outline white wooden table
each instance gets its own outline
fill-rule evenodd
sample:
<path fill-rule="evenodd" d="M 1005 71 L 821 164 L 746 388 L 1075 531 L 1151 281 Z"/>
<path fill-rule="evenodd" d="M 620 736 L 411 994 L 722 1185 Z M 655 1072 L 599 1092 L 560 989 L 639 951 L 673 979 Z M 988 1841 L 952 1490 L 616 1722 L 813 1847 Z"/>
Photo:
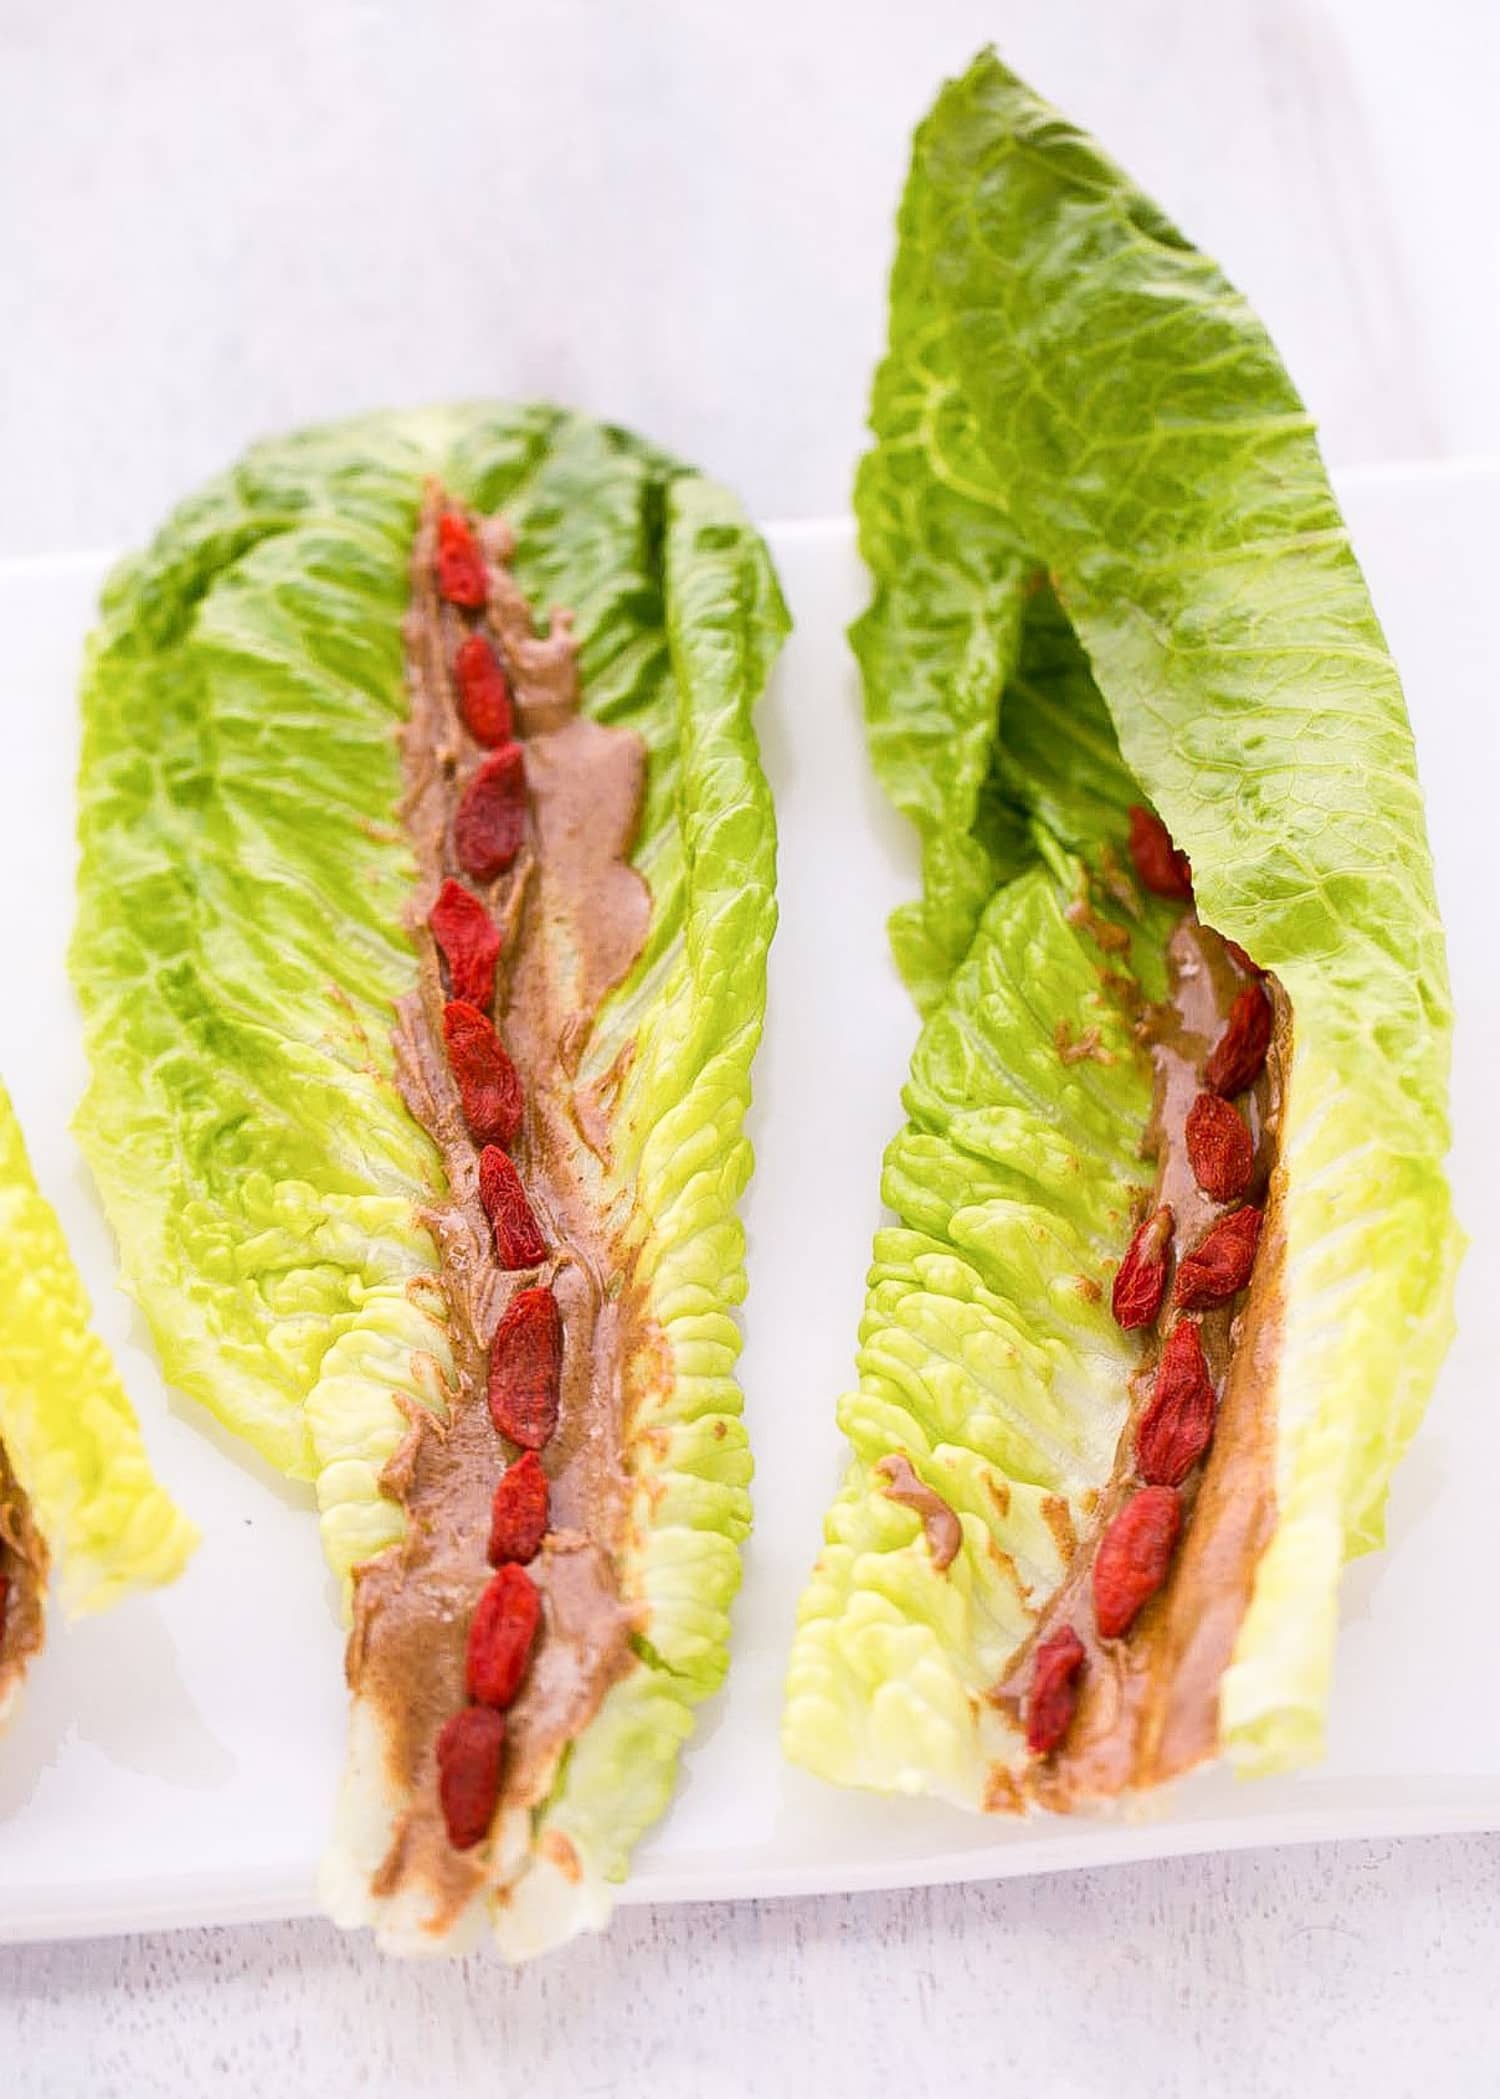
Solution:
<path fill-rule="evenodd" d="M 0 12 L 0 554 L 125 542 L 257 431 L 372 404 L 493 391 L 552 393 L 639 425 L 735 482 L 765 516 L 843 508 L 880 326 L 890 218 L 911 127 L 938 81 L 988 38 L 1128 162 L 1252 294 L 1276 332 L 1340 462 L 1499 450 L 1500 248 L 1493 227 L 1493 111 L 1500 96 L 1500 10 L 1481 0 L 926 0 L 532 0 L 270 0 L 215 10 L 180 0 L 7 0 Z M 0 2089 L 11 2099 L 58 2095 L 619 2093 L 948 2092 L 971 2076 L 990 2094 L 1493 2094 L 1500 2049 L 1500 1837 L 1194 1860 L 980 1889 L 624 1915 L 611 1935 L 511 1977 L 490 1963 L 398 1970 L 318 1924 L 0 1952 Z"/>

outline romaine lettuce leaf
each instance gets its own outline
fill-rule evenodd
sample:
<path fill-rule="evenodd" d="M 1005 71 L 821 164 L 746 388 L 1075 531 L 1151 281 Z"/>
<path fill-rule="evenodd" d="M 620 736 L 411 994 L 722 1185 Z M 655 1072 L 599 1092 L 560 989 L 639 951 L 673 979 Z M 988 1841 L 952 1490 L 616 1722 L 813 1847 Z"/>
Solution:
<path fill-rule="evenodd" d="M 600 1917 L 635 1836 L 664 1806 L 691 1707 L 722 1677 L 751 1470 L 735 1380 L 744 1245 L 734 1206 L 751 1167 L 742 1129 L 774 910 L 774 825 L 749 717 L 787 624 L 765 549 L 728 494 L 626 434 L 552 408 L 484 406 L 372 418 L 269 442 L 173 516 L 152 547 L 111 582 L 86 673 L 80 916 L 72 963 L 85 1009 L 93 1074 L 79 1129 L 169 1375 L 286 1472 L 316 1482 L 328 1555 L 341 1576 L 395 1539 L 403 1517 L 378 1486 L 412 1403 L 441 1409 L 450 1356 L 434 1246 L 417 1213 L 440 1190 L 440 1162 L 396 1093 L 390 1040 L 394 1003 L 413 983 L 416 956 L 400 920 L 415 870 L 396 816 L 401 784 L 394 731 L 406 708 L 401 631 L 412 537 L 429 475 L 477 510 L 503 509 L 517 532 L 516 576 L 534 604 L 572 607 L 587 711 L 640 734 L 651 757 L 636 859 L 654 907 L 645 952 L 597 1017 L 581 1078 L 603 1074 L 632 1036 L 637 1045 L 613 1124 L 615 1173 L 632 1193 L 637 1272 L 660 1337 L 633 1397 L 626 1462 L 634 1493 L 621 1584 L 643 1610 L 637 1661 L 561 1768 L 555 1792 L 514 1846 L 511 1899 L 496 1913 L 513 1944 L 529 1946 Z M 378 1915 L 359 1867 L 395 1810 L 356 1715 L 350 1775 L 325 1882 L 336 1913 L 403 1933 L 407 1918 Z M 569 1833 L 585 1871 L 553 1888 L 542 1841 L 553 1824 Z"/>
<path fill-rule="evenodd" d="M 1278 974 L 1292 1001 L 1283 1330 L 1271 1408 L 1277 1517 L 1220 1697 L 1221 1744 L 1241 1770 L 1277 1770 L 1319 1752 L 1342 1557 L 1377 1543 L 1390 1471 L 1418 1420 L 1448 1340 L 1459 1240 L 1444 1179 L 1451 1010 L 1420 792 L 1398 680 L 1327 483 L 1309 420 L 1258 321 L 1217 270 L 1085 139 L 987 53 L 945 91 L 917 135 L 892 284 L 891 327 L 856 504 L 875 600 L 856 630 L 877 769 L 924 830 L 924 898 L 894 926 L 896 952 L 928 1017 L 885 1181 L 902 1226 L 878 1240 L 855 1395 L 843 1404 L 856 1456 L 803 1610 L 786 1714 L 788 1750 L 832 1778 L 1002 1800 L 1021 1749 L 1014 1729 L 985 1697 L 1055 1579 L 1016 1497 L 1045 1490 L 1075 1509 L 1107 1477 L 1134 1349 L 1103 1320 L 1091 1356 L 1103 1383 L 1082 1381 L 1053 1324 L 1077 1273 L 1104 1289 L 1122 1240 L 1079 1237 L 1125 1197 L 1122 1159 L 1145 1119 L 1130 1056 L 1086 1069 L 1119 1124 L 1114 1145 L 1071 1110 L 1080 1065 L 1040 1059 L 1043 1039 L 1081 1020 L 1062 935 L 1037 915 L 1068 889 L 1063 856 L 1076 852 L 1100 905 L 1130 801 L 1151 801 L 1192 859 L 1200 915 Z M 947 1578 L 932 1574 L 909 1514 L 885 1501 L 870 1465 L 898 1447 L 930 1483 L 954 1482 L 966 1546 Z M 995 1304 L 975 1315 L 971 1246 L 1004 1246 L 1017 1182 L 1035 1189 L 1025 1242 L 1038 1273 L 994 1278 Z M 976 803 L 967 798 L 982 741 L 991 767 Z M 954 1445 L 985 1491 L 959 1485 Z M 1004 1566 L 1008 1613 L 986 1597 Z M 1133 940 L 1136 973 L 1150 969 L 1149 941 Z M 944 777 L 944 724 L 957 757 Z"/>
<path fill-rule="evenodd" d="M 71 1613 L 102 1609 L 133 1589 L 165 1583 L 179 1574 L 198 1536 L 154 1479 L 133 1411 L 106 1347 L 90 1327 L 88 1302 L 54 1212 L 36 1187 L 11 1099 L 0 1085 L 0 1441 L 31 1504 L 35 1524 L 61 1563 L 61 1599 Z"/>

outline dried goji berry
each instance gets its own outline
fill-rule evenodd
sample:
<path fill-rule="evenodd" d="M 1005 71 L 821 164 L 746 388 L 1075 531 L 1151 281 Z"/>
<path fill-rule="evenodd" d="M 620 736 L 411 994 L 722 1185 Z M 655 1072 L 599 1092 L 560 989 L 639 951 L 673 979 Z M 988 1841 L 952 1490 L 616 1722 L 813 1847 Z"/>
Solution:
<path fill-rule="evenodd" d="M 1187 854 L 1175 848 L 1167 827 L 1153 812 L 1139 805 L 1133 805 L 1129 811 L 1129 850 L 1139 878 L 1147 889 L 1166 898 L 1190 900 L 1192 896 L 1191 864 Z"/>
<path fill-rule="evenodd" d="M 1165 1289 L 1168 1257 L 1174 1222 L 1172 1208 L 1163 1205 L 1149 1215 L 1134 1234 L 1114 1281 L 1111 1300 L 1114 1317 L 1122 1329 L 1129 1330 L 1150 1324 L 1157 1315 Z"/>
<path fill-rule="evenodd" d="M 453 848 L 460 867 L 475 880 L 488 883 L 512 866 L 525 836 L 526 792 L 524 757 L 520 744 L 510 743 L 491 753 L 476 770 L 462 793 L 453 821 Z"/>
<path fill-rule="evenodd" d="M 493 1498 L 487 1558 L 496 1567 L 508 1562 L 527 1563 L 538 1553 L 549 1526 L 549 1488 L 547 1478 L 535 1451 L 527 1449 L 519 1460 L 510 1465 L 498 1484 Z"/>
<path fill-rule="evenodd" d="M 510 743 L 514 735 L 514 715 L 510 687 L 495 650 L 486 636 L 477 632 L 468 636 L 455 653 L 454 668 L 462 715 L 469 732 L 477 742 L 490 748 Z"/>
<path fill-rule="evenodd" d="M 502 944 L 500 934 L 481 901 L 456 880 L 445 879 L 428 918 L 429 927 L 446 963 L 453 998 L 487 1011 L 493 1003 L 496 966 Z"/>
<path fill-rule="evenodd" d="M 436 569 L 439 592 L 450 603 L 472 610 L 481 608 L 486 604 L 488 589 L 484 557 L 467 518 L 461 512 L 445 511 L 439 518 Z"/>
<path fill-rule="evenodd" d="M 1038 1645 L 1027 1713 L 1027 1746 L 1034 1754 L 1047 1754 L 1059 1745 L 1070 1726 L 1077 1703 L 1078 1681 L 1085 1659 L 1084 1645 L 1071 1627 L 1063 1627 Z"/>
<path fill-rule="evenodd" d="M 1245 986 L 1234 999 L 1224 1033 L 1204 1064 L 1204 1084 L 1214 1092 L 1227 1098 L 1251 1087 L 1263 1068 L 1271 1039 L 1273 1018 L 1271 1004 L 1259 982 Z"/>
<path fill-rule="evenodd" d="M 1102 1637 L 1115 1638 L 1126 1632 L 1145 1603 L 1156 1593 L 1166 1578 L 1181 1525 L 1181 1503 L 1175 1489 L 1154 1484 L 1137 1490 L 1123 1505 L 1100 1537 L 1093 1570 L 1093 1587 L 1097 1627 Z"/>
<path fill-rule="evenodd" d="M 475 1005 L 456 998 L 444 1006 L 443 1031 L 450 1064 L 467 1123 L 477 1139 L 486 1144 L 509 1146 L 521 1128 L 524 1102 L 520 1079 L 489 1018 Z"/>
<path fill-rule="evenodd" d="M 1174 1304 L 1185 1309 L 1203 1309 L 1226 1302 L 1245 1286 L 1253 1268 L 1263 1216 L 1258 1208 L 1244 1207 L 1221 1219 L 1180 1263 L 1174 1291 Z"/>
<path fill-rule="evenodd" d="M 558 1416 L 562 1345 L 561 1321 L 553 1292 L 543 1285 L 520 1291 L 504 1313 L 492 1343 L 487 1399 L 496 1431 L 525 1449 L 540 1450 L 555 1431 Z"/>
<path fill-rule="evenodd" d="M 529 1661 L 540 1617 L 540 1595 L 532 1579 L 519 1565 L 506 1564 L 492 1576 L 478 1602 L 470 1625 L 466 1654 L 466 1680 L 469 1696 L 480 1705 L 502 1710 L 514 1701 Z"/>
<path fill-rule="evenodd" d="M 514 1165 L 505 1152 L 489 1144 L 481 1152 L 479 1163 L 479 1192 L 481 1202 L 493 1226 L 497 1257 L 502 1267 L 511 1270 L 536 1267 L 546 1258 L 548 1247 Z"/>
<path fill-rule="evenodd" d="M 498 1801 L 506 1727 L 502 1714 L 486 1707 L 472 1705 L 449 1718 L 436 1741 L 440 1802 L 450 1843 L 459 1851 L 475 1847 L 488 1833 Z"/>
<path fill-rule="evenodd" d="M 1153 1396 L 1136 1429 L 1136 1466 L 1141 1478 L 1152 1485 L 1179 1486 L 1204 1453 L 1213 1435 L 1216 1398 L 1196 1323 L 1185 1319 L 1175 1325 L 1165 1344 L 1154 1382 Z"/>
<path fill-rule="evenodd" d="M 1188 1158 L 1199 1187 L 1217 1202 L 1236 1201 L 1245 1193 L 1254 1171 L 1254 1145 L 1249 1128 L 1232 1103 L 1207 1090 L 1198 1095 L 1186 1118 L 1185 1135 Z"/>

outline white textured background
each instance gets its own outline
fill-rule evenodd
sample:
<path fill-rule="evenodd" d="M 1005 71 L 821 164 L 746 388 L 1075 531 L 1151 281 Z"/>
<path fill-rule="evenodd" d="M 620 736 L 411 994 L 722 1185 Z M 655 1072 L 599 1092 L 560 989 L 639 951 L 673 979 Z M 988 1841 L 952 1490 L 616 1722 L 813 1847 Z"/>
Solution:
<path fill-rule="evenodd" d="M 980 1888 L 621 1915 L 608 1939 L 575 1947 L 517 1974 L 479 1957 L 458 1967 L 381 1965 L 330 1927 L 312 1924 L 11 1951 L 0 1962 L 5 2092 L 115 2099 L 158 2095 L 413 2099 L 454 2094 L 546 2099 L 740 2099 L 1135 2099 L 1273 2099 L 1273 2095 L 1494 2095 L 1500 2080 L 1500 1995 L 1494 1983 L 1500 1912 L 1500 1841 L 1411 1840 L 1116 1869 Z"/>
<path fill-rule="evenodd" d="M 133 0 L 0 0 L 0 554 L 117 542 L 148 530 L 164 507 L 260 431 L 368 406 L 486 392 L 550 393 L 641 427 L 736 483 L 762 516 L 842 510 L 881 324 L 891 219 L 912 126 L 940 81 L 989 38 L 1072 114 L 1093 126 L 1260 304 L 1342 463 L 1500 447 L 1493 114 L 1500 97 L 1500 9 L 1494 0 L 615 0 Z"/>
<path fill-rule="evenodd" d="M 123 542 L 260 430 L 370 405 L 479 392 L 546 392 L 639 425 L 728 478 L 767 516 L 842 508 L 879 332 L 891 215 L 910 129 L 938 82 L 987 38 L 1123 157 L 1261 305 L 1340 462 L 1500 450 L 1500 258 L 1494 168 L 1500 17 L 1487 0 L 534 0 L 135 0 L 0 0 L 0 555 Z M 492 2094 L 950 2093 L 965 2079 L 1001 2095 L 1494 2095 L 1500 2083 L 1500 1840 L 1481 1837 L 1190 1861 L 983 1889 L 622 1916 L 612 1935 L 511 1977 L 489 1963 L 399 1971 L 315 1924 L 0 1952 L 0 2090 L 6 2097 Z"/>

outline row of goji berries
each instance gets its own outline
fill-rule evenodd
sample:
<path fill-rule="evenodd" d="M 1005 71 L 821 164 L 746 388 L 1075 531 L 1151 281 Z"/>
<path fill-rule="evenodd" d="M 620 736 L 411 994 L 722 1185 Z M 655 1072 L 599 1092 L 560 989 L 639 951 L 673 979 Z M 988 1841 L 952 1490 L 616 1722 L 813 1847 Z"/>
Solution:
<path fill-rule="evenodd" d="M 538 1456 L 554 1432 L 558 1414 L 562 1344 L 561 1320 L 552 1288 L 538 1283 L 513 1295 L 491 1342 L 487 1394 L 492 1424 L 523 1453 L 502 1474 L 493 1497 L 487 1559 L 494 1569 L 471 1618 L 466 1650 L 467 1705 L 443 1726 L 436 1744 L 440 1801 L 450 1842 L 458 1849 L 470 1849 L 487 1835 L 499 1796 L 506 1731 L 505 1715 L 524 1680 L 541 1618 L 540 1594 L 525 1566 L 539 1553 L 550 1522 L 548 1479 Z M 483 901 L 458 880 L 445 879 L 427 923 L 447 970 L 450 995 L 442 1012 L 444 1043 L 467 1126 L 479 1147 L 479 1191 L 501 1267 L 511 1272 L 539 1268 L 549 1248 L 509 1151 L 522 1130 L 525 1103 L 521 1080 L 490 1018 L 502 937 Z M 454 652 L 452 672 L 464 726 L 486 752 L 461 793 L 452 826 L 452 856 L 463 873 L 485 885 L 511 869 L 524 840 L 527 814 L 525 765 L 506 674 L 489 637 L 476 625 Z M 439 519 L 435 580 L 443 599 L 467 612 L 482 613 L 490 595 L 484 555 L 465 516 L 450 510 Z"/>
<path fill-rule="evenodd" d="M 1121 1638 L 1166 1579 L 1183 1521 L 1180 1489 L 1213 1438 L 1217 1398 L 1196 1320 L 1178 1316 L 1165 1338 L 1147 1407 L 1135 1427 L 1135 1470 L 1138 1480 L 1098 1539 L 1092 1575 L 1096 1627 L 1102 1638 Z M 1184 1141 L 1197 1185 L 1217 1204 L 1239 1204 L 1253 1178 L 1255 1149 L 1250 1129 L 1231 1098 L 1252 1086 L 1264 1067 L 1272 1031 L 1272 1008 L 1254 964 L 1232 943 L 1226 943 L 1239 966 L 1255 978 L 1236 995 L 1222 1036 L 1203 1064 L 1203 1086 L 1186 1118 Z M 1249 1205 L 1227 1211 L 1178 1263 L 1171 1305 L 1179 1315 L 1224 1306 L 1249 1282 L 1264 1213 Z M 1060 1745 L 1073 1718 L 1087 1652 L 1074 1627 L 1065 1625 L 1038 1645 L 1027 1715 L 1027 1742 L 1033 1753 L 1046 1754 Z M 1115 1278 L 1111 1299 L 1115 1320 L 1127 1331 L 1156 1323 L 1166 1294 L 1175 1223 L 1172 1207 L 1161 1204 L 1138 1226 Z M 1130 853 L 1143 884 L 1156 895 L 1192 902 L 1191 866 L 1158 817 L 1139 807 L 1131 809 Z"/>

